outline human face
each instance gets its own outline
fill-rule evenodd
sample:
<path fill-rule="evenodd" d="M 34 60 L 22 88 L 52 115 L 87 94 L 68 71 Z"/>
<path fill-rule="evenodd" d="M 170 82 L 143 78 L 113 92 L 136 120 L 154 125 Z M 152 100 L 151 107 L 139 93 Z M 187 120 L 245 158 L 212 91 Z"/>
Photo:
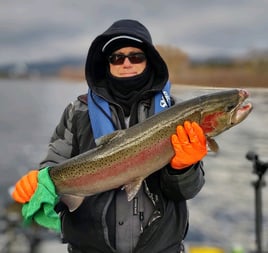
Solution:
<path fill-rule="evenodd" d="M 129 59 L 127 58 L 125 58 L 123 63 L 119 65 L 114 65 L 110 63 L 109 62 L 110 72 L 111 74 L 116 77 L 130 77 L 141 74 L 144 70 L 146 66 L 147 62 L 146 60 L 140 63 L 134 63 L 136 64 L 131 63 Z M 112 53 L 114 54 L 118 54 L 127 55 L 135 53 L 143 53 L 143 51 L 141 49 L 133 47 L 125 47 L 123 48 L 122 48 Z"/>

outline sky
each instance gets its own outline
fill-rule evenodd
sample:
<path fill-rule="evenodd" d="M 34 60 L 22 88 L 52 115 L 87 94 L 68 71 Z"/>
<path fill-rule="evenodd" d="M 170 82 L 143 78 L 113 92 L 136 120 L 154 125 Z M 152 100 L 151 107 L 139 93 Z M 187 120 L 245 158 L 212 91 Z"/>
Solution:
<path fill-rule="evenodd" d="M 56 59 L 67 57 L 86 57 L 88 49 L 93 39 L 109 27 L 114 21 L 124 18 L 137 19 L 150 30 L 154 44 L 169 45 L 177 47 L 193 58 L 199 58 L 219 56 L 241 56 L 252 50 L 263 50 L 268 48 L 268 17 L 267 13 L 268 7 L 268 0 L 164 0 L 63 0 L 0 0 L 0 65 L 8 63 L 27 63 L 35 61 L 52 61 Z"/>

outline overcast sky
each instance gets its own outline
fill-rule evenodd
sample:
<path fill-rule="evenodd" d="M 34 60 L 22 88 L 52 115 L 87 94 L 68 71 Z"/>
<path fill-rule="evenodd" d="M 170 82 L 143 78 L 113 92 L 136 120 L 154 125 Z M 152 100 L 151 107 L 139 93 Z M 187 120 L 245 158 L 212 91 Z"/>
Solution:
<path fill-rule="evenodd" d="M 268 0 L 146 0 L 42 0 L 0 0 L 0 64 L 17 62 L 15 63 L 45 60 L 52 60 L 56 58 L 75 56 L 85 56 L 93 39 L 115 21 L 122 18 L 138 19 L 150 30 L 155 44 L 164 44 L 176 46 L 184 51 L 191 57 L 207 57 L 217 55 L 233 56 L 242 55 L 251 50 L 268 48 Z"/>

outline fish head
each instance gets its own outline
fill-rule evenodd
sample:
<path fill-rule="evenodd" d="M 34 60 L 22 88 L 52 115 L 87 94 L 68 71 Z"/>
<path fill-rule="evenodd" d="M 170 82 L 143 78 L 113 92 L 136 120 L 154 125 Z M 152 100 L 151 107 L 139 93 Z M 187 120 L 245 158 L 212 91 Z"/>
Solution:
<path fill-rule="evenodd" d="M 232 90 L 228 90 L 223 92 L 213 94 L 212 102 L 203 104 L 202 115 L 200 121 L 200 125 L 207 137 L 212 137 L 216 136 L 230 128 L 238 124 L 244 120 L 249 114 L 252 111 L 253 107 L 251 103 L 246 103 L 245 105 L 245 101 L 249 96 L 248 90 L 240 89 L 236 89 Z"/>

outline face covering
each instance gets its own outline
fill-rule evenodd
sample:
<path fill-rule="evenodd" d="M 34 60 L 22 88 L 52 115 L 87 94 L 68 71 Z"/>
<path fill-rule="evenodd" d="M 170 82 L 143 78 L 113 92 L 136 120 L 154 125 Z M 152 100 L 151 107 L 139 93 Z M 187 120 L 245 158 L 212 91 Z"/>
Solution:
<path fill-rule="evenodd" d="M 120 78 L 112 76 L 109 70 L 107 72 L 108 88 L 111 95 L 115 101 L 117 103 L 123 108 L 125 116 L 129 116 L 131 109 L 132 105 L 137 104 L 140 96 L 143 92 L 151 88 L 152 84 L 151 79 L 152 73 L 151 69 L 148 64 L 144 70 L 141 74 L 131 77 Z"/>

